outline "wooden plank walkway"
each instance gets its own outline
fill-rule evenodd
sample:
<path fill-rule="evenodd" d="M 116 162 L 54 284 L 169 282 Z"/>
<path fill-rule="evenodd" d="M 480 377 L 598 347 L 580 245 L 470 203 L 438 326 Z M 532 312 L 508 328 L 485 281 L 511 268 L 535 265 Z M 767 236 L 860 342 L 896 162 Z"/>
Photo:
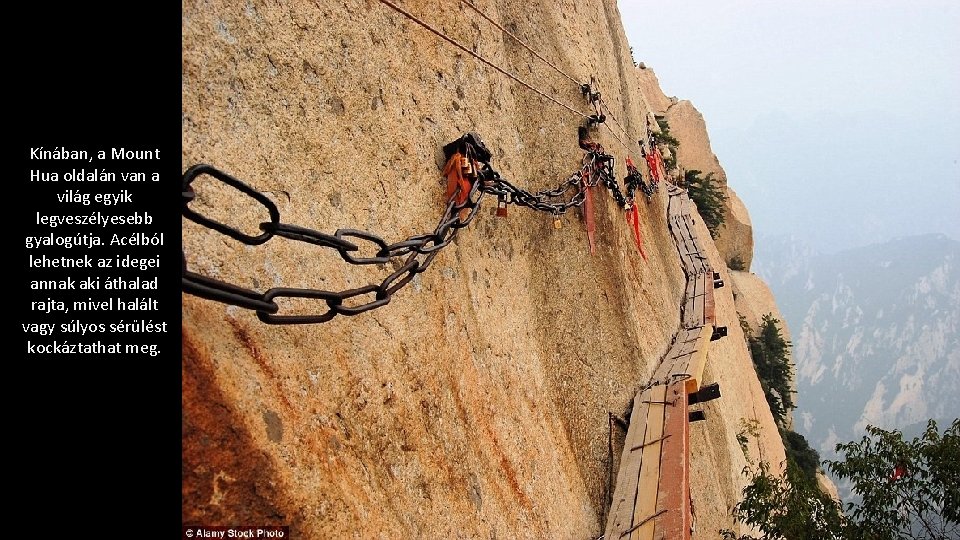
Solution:
<path fill-rule="evenodd" d="M 699 390 L 708 350 L 715 323 L 714 275 L 694 230 L 693 204 L 684 190 L 668 184 L 668 222 L 687 280 L 681 309 L 681 324 L 670 348 L 654 372 L 652 379 L 635 397 L 604 536 L 606 540 L 656 540 L 689 539 L 692 522 L 689 486 L 689 444 L 688 395 Z"/>
<path fill-rule="evenodd" d="M 715 305 L 715 290 L 714 286 L 713 271 L 704 273 L 705 279 L 706 294 L 705 297 L 703 319 L 705 325 L 716 326 Z"/>
<path fill-rule="evenodd" d="M 643 454 L 633 449 L 643 444 L 647 439 L 648 414 L 652 393 L 652 389 L 648 388 L 639 392 L 634 401 L 630 424 L 622 452 L 615 490 L 608 516 L 607 530 L 605 538 L 618 538 L 632 527 L 636 504 L 638 483 L 640 475 Z"/>
<path fill-rule="evenodd" d="M 668 384 L 678 381 L 686 381 L 689 393 L 695 392 L 700 388 L 712 331 L 712 326 L 703 326 L 691 329 L 681 329 L 673 345 L 654 373 L 653 380 L 664 384 Z"/>
<path fill-rule="evenodd" d="M 683 383 L 676 383 L 668 388 L 667 394 L 674 397 L 676 404 L 667 409 L 663 429 L 672 436 L 664 440 L 661 462 L 661 470 L 669 473 L 662 476 L 657 496 L 657 515 L 654 525 L 654 540 L 670 540 L 689 538 L 692 525 L 692 512 L 678 510 L 686 508 L 690 501 L 689 479 L 690 475 L 689 458 L 689 425 L 687 407 L 687 393 Z"/>

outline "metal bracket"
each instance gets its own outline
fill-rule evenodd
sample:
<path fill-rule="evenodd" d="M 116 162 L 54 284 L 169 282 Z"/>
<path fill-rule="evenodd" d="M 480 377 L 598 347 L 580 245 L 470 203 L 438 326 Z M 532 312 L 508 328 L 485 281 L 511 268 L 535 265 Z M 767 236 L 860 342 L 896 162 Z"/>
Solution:
<path fill-rule="evenodd" d="M 723 337 L 727 336 L 727 326 L 718 326 L 720 327 L 715 327 L 711 336 L 711 341 L 716 341 Z"/>
<path fill-rule="evenodd" d="M 702 387 L 698 391 L 688 395 L 688 405 L 709 401 L 722 397 L 718 383 L 713 383 Z"/>

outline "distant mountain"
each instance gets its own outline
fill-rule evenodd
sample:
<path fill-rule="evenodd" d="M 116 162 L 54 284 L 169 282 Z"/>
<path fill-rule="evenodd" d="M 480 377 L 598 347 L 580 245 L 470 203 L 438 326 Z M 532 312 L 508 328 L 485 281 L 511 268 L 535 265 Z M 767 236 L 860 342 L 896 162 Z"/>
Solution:
<path fill-rule="evenodd" d="M 943 235 L 924 235 L 823 255 L 791 238 L 759 238 L 753 270 L 770 284 L 792 334 L 798 377 L 798 408 L 795 412 L 795 426 L 824 457 L 833 457 L 834 444 L 859 438 L 866 424 L 902 430 L 934 417 L 941 426 L 960 415 L 960 289 L 960 243 Z"/>

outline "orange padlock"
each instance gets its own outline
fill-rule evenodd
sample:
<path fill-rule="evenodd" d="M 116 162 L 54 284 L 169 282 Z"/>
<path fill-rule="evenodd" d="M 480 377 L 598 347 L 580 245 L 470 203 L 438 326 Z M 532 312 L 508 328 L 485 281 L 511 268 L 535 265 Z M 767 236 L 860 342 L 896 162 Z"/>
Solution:
<path fill-rule="evenodd" d="M 496 214 L 499 217 L 507 217 L 507 203 L 505 195 L 498 195 L 498 201 L 497 205 Z"/>

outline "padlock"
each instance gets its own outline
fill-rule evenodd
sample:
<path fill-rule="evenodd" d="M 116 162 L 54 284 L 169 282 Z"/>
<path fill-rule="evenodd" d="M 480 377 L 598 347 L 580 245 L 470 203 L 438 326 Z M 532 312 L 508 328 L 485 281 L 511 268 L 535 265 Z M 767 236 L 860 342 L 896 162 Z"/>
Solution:
<path fill-rule="evenodd" d="M 507 201 L 505 195 L 502 194 L 498 196 L 497 208 L 496 211 L 496 216 L 501 217 L 507 217 Z"/>
<path fill-rule="evenodd" d="M 555 229 L 561 229 L 562 225 L 559 215 L 555 215 L 554 218 L 553 225 Z"/>
<path fill-rule="evenodd" d="M 471 177 L 475 175 L 475 171 L 471 160 L 465 156 L 461 156 L 461 165 L 462 173 L 467 176 Z"/>

